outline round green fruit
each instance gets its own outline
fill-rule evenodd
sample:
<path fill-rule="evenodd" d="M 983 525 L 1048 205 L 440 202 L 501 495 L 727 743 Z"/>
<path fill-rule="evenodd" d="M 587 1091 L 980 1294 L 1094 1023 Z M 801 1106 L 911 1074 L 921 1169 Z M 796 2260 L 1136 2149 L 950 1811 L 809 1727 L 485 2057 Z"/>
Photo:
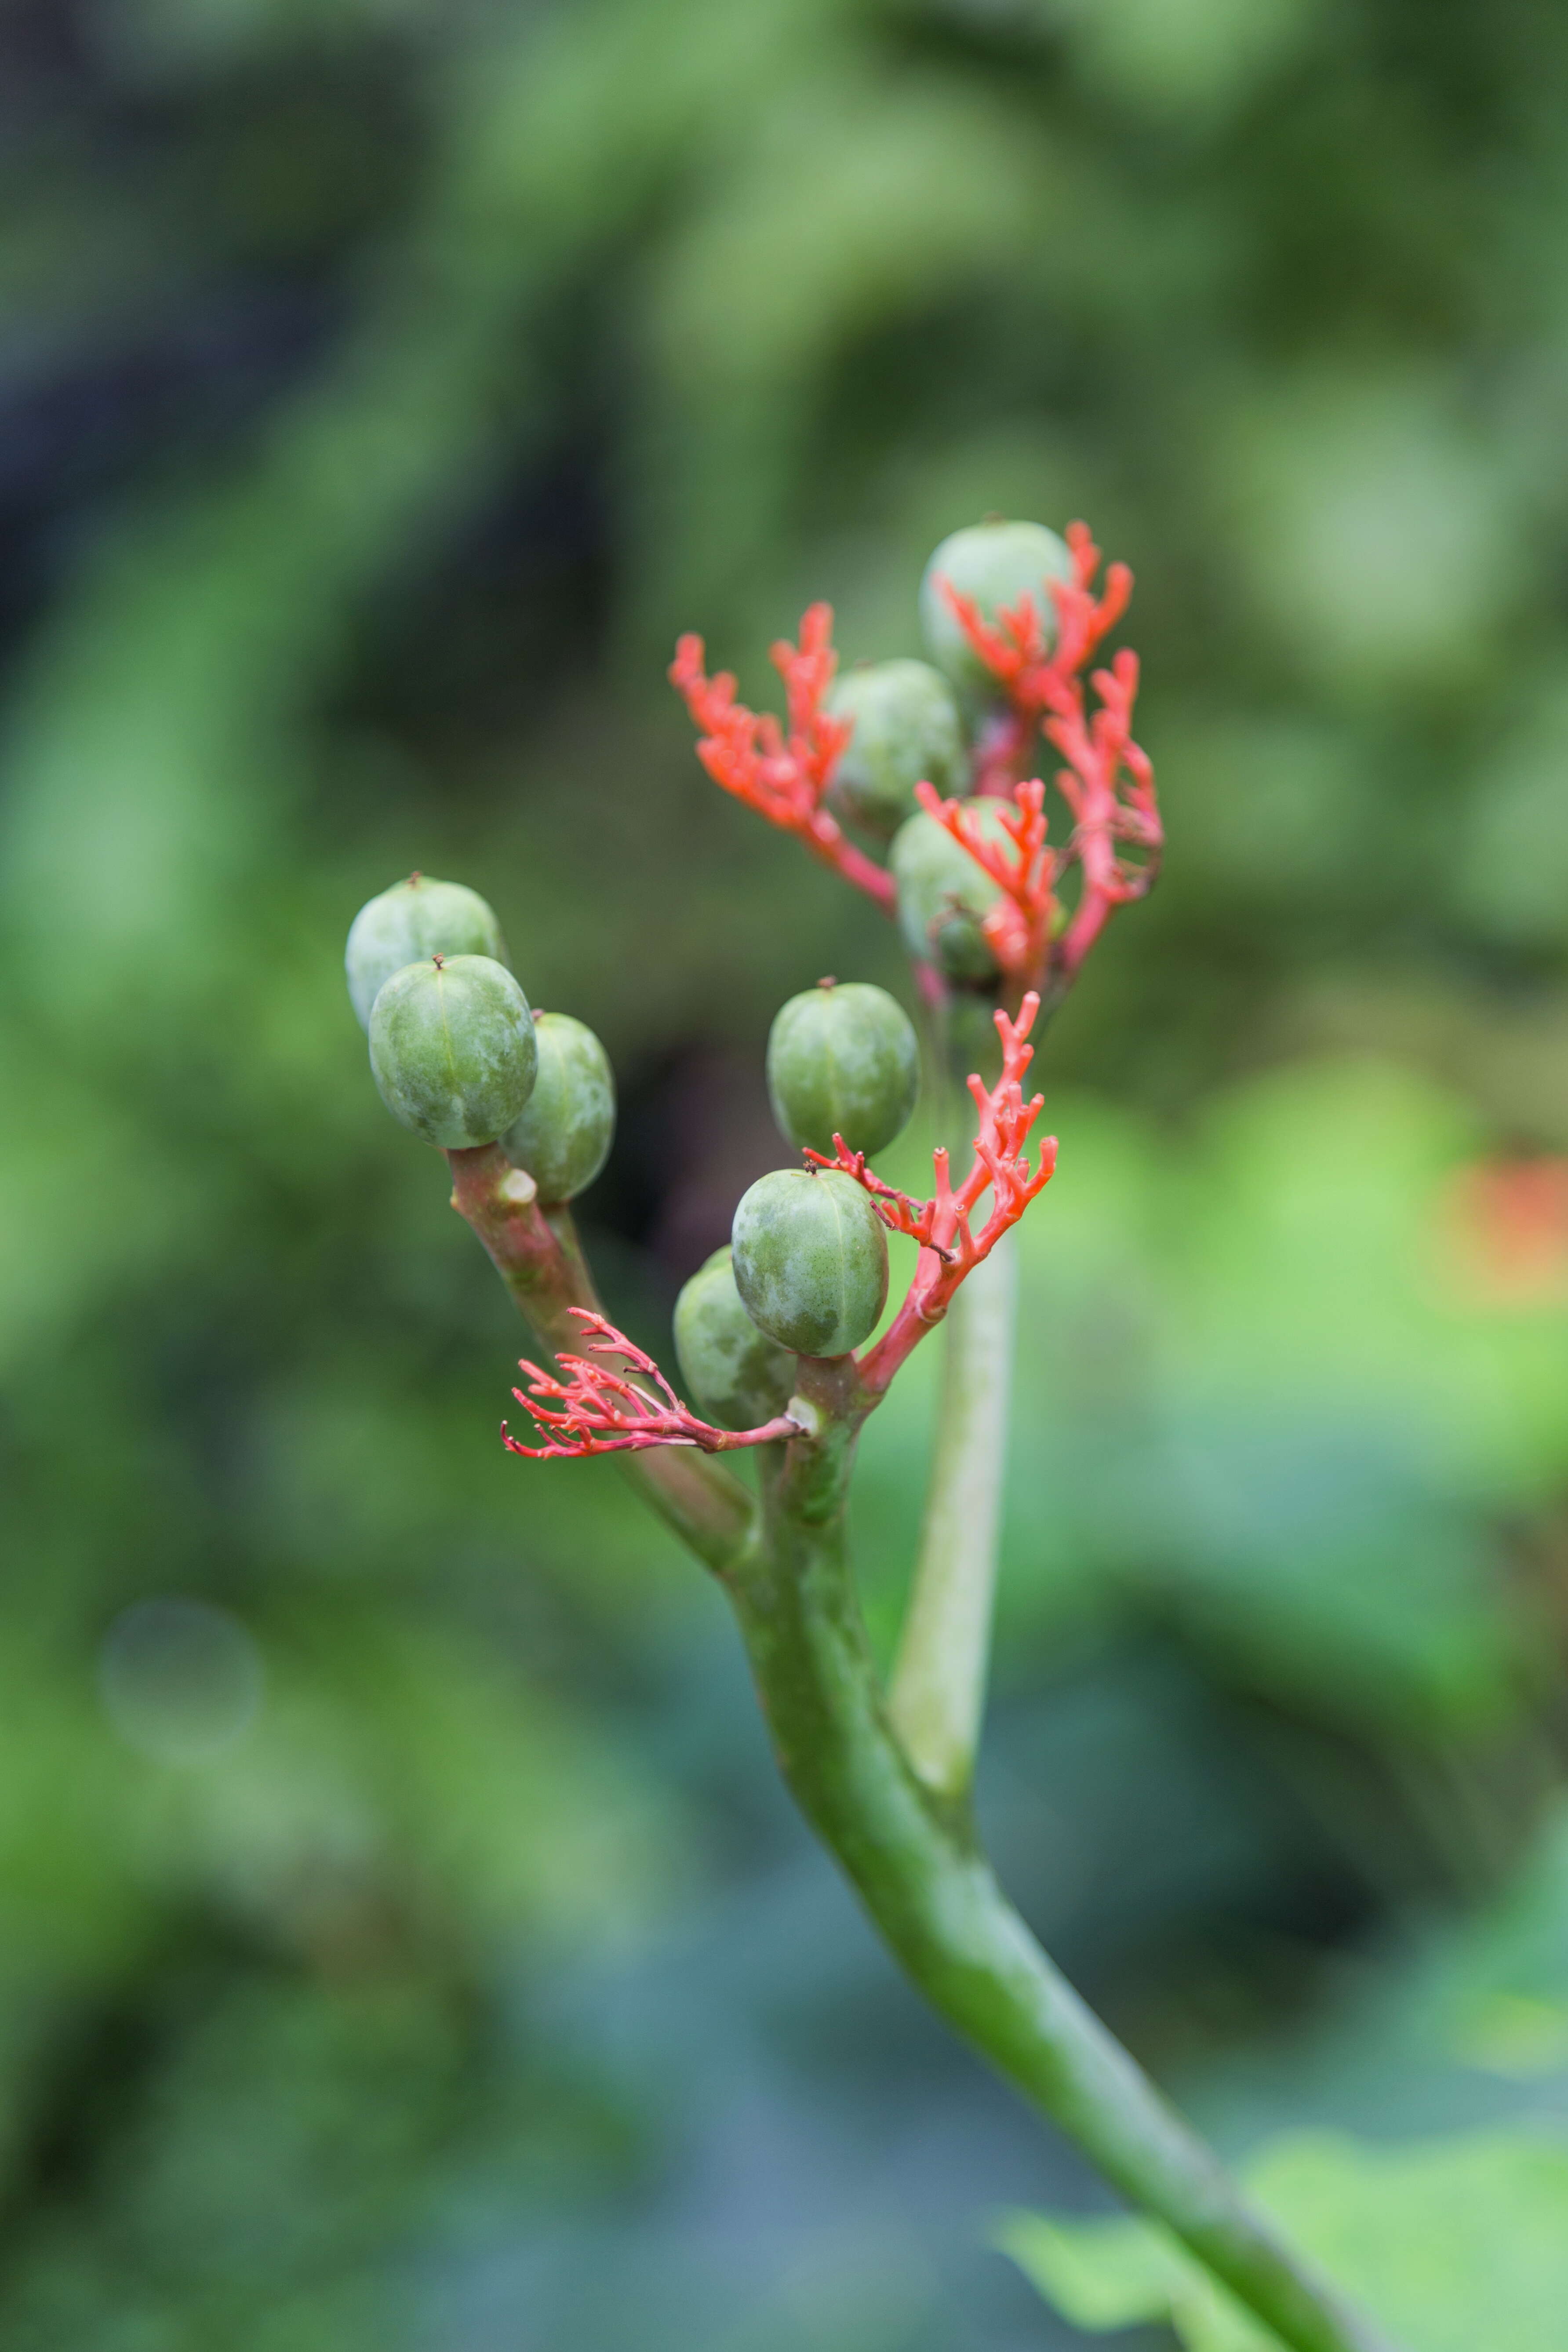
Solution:
<path fill-rule="evenodd" d="M 853 1150 L 873 1154 L 900 1135 L 912 1114 L 919 1089 L 919 1050 L 913 1026 L 899 1003 L 883 990 L 871 984 L 826 982 L 786 1002 L 773 1021 L 767 1046 L 766 1074 L 774 1117 L 787 1141 L 832 1156 L 836 1133 Z"/>
<path fill-rule="evenodd" d="M 987 701 L 999 692 L 994 677 L 976 655 L 938 583 L 943 580 L 978 604 L 984 619 L 994 623 L 1000 607 L 1014 607 L 1027 594 L 1039 614 L 1047 648 L 1055 642 L 1058 614 L 1047 583 L 1052 580 L 1069 582 L 1076 576 L 1072 554 L 1062 538 L 1038 523 L 997 520 L 962 529 L 942 541 L 929 561 L 920 591 L 920 622 L 931 661 L 967 696 Z"/>
<path fill-rule="evenodd" d="M 724 1429 L 752 1429 L 783 1412 L 795 1389 L 795 1355 L 762 1331 L 749 1315 L 735 1284 L 730 1245 L 715 1252 L 682 1288 L 675 1308 L 674 1333 L 677 1356 L 686 1385 L 700 1409 Z"/>
<path fill-rule="evenodd" d="M 1002 898 L 1000 887 L 937 820 L 922 812 L 908 820 L 893 841 L 889 862 L 897 885 L 900 924 L 910 952 L 957 981 L 973 983 L 991 980 L 999 969 L 982 929 L 982 919 Z M 1009 840 L 1002 820 L 1008 804 L 992 797 L 963 803 L 985 835 L 1005 845 Z"/>
<path fill-rule="evenodd" d="M 350 995 L 362 1026 L 368 1031 L 375 996 L 385 981 L 407 965 L 441 954 L 447 957 L 482 955 L 506 965 L 509 961 L 495 914 L 486 901 L 468 887 L 416 873 L 367 902 L 357 914 L 348 934 L 345 962 Z"/>
<path fill-rule="evenodd" d="M 538 1057 L 532 1017 L 522 991 L 510 971 L 489 956 L 464 955 L 408 964 L 382 984 L 374 1001 L 370 1028 L 370 1059 L 377 1087 L 393 1115 L 427 1141 L 447 1149 L 470 1148 L 495 1141 L 511 1127 L 533 1089 Z"/>
<path fill-rule="evenodd" d="M 921 779 L 930 782 L 945 798 L 966 789 L 968 772 L 957 705 L 948 681 L 927 664 L 914 659 L 895 659 L 850 670 L 833 688 L 826 705 L 834 717 L 854 720 L 854 732 L 835 770 L 826 799 L 837 816 L 885 841 L 914 809 L 913 786 Z"/>
<path fill-rule="evenodd" d="M 753 1321 L 780 1345 L 799 1354 L 822 1357 L 842 1356 L 861 1343 L 873 1331 L 886 1299 L 889 1274 L 885 1230 L 866 1192 L 849 1176 L 838 1171 L 783 1171 L 763 1176 L 746 1192 L 737 1208 L 732 1229 L 733 1275 L 740 1296 Z"/>
<path fill-rule="evenodd" d="M 597 1036 L 585 1024 L 564 1013 L 548 1013 L 534 1016 L 534 1034 L 538 1055 L 536 1080 L 524 1108 L 500 1140 L 507 1158 L 534 1178 L 541 1201 L 547 1204 L 565 1202 L 583 1191 L 603 1169 L 615 1133 L 616 1109 L 614 1080 L 608 1058 Z"/>

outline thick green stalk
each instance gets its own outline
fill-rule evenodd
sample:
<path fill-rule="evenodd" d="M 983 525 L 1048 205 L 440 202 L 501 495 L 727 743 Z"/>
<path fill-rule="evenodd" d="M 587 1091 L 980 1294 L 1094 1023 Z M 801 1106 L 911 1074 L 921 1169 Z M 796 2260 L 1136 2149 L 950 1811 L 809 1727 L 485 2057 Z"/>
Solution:
<path fill-rule="evenodd" d="M 1006 1444 L 1017 1276 L 1012 1236 L 1006 1236 L 966 1279 L 948 1313 L 935 1448 L 921 1546 L 889 1698 L 889 1715 L 906 1755 L 921 1780 L 942 1796 L 961 1797 L 972 1777 L 984 1701 L 1001 1517 L 1001 1489 Z"/>
<path fill-rule="evenodd" d="M 1070 2137 L 1127 2200 L 1166 2225 L 1293 2352 L 1394 2352 L 1390 2342 L 1298 2261 L 1247 2204 L 1220 2164 L 1060 1975 L 1003 1895 L 959 1808 L 941 1803 L 914 1776 L 887 1720 L 843 1550 L 842 1497 L 853 1445 L 853 1416 L 832 1428 L 826 1446 L 798 1441 L 768 1467 L 764 1481 L 765 1538 L 743 1561 L 731 1589 L 781 1769 L 807 1817 L 836 1854 L 904 1970 L 943 2016 Z"/>
<path fill-rule="evenodd" d="M 1058 1971 L 1005 1898 L 974 1842 L 965 1802 L 918 1777 L 888 1719 L 844 1553 L 843 1506 L 858 1429 L 872 1403 L 852 1360 L 800 1360 L 798 1410 L 807 1435 L 762 1449 L 763 1511 L 712 1459 L 684 1449 L 622 1458 L 645 1497 L 726 1584 L 737 1613 L 782 1771 L 806 1816 L 840 1863 L 899 1962 L 940 2013 L 1067 2134 L 1130 2201 L 1167 2226 L 1293 2352 L 1395 2352 L 1395 2347 L 1301 2264 L 1247 2205 L 1219 2163 Z M 456 1204 L 474 1228 L 543 1346 L 553 1353 L 577 1338 L 568 1307 L 598 1306 L 567 1212 L 539 1210 L 531 1182 L 489 1148 L 451 1154 Z"/>

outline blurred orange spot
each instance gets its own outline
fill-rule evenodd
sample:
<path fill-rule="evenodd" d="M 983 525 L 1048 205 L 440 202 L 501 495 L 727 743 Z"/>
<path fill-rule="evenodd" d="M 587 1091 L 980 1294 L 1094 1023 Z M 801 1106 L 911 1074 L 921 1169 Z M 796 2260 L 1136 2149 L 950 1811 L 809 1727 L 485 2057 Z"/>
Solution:
<path fill-rule="evenodd" d="M 1568 1300 L 1568 1158 L 1542 1157 L 1480 1161 L 1459 1171 L 1453 1181 L 1447 1222 L 1459 1253 L 1461 1269 L 1482 1294 L 1500 1304 Z"/>

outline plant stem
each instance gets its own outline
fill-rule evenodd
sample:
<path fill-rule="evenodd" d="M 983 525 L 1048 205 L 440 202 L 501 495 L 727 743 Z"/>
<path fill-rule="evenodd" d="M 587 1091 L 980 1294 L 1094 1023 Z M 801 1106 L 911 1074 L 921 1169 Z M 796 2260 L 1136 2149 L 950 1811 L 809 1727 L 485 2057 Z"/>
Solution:
<path fill-rule="evenodd" d="M 939 1802 L 913 1773 L 887 1720 L 844 1554 L 842 1500 L 854 1440 L 848 1419 L 826 1447 L 797 1440 L 764 1470 L 765 1540 L 752 1550 L 731 1589 L 782 1771 L 808 1819 L 835 1853 L 903 1969 L 940 2012 L 1072 2138 L 1118 2190 L 1172 2231 L 1293 2352 L 1394 2352 L 1394 2347 L 1296 2258 L 1248 2205 L 1218 2161 L 1061 1976 L 1003 1895 L 959 1808 Z"/>
<path fill-rule="evenodd" d="M 761 1450 L 763 1510 L 715 1461 L 685 1448 L 619 1458 L 643 1496 L 725 1583 L 735 1608 L 782 1771 L 805 1813 L 842 1865 L 903 1970 L 945 2019 L 1065 2132 L 1129 2200 L 1165 2225 L 1293 2352 L 1397 2352 L 1293 2255 L 1247 2202 L 1219 2163 L 1062 1977 L 1005 1897 L 975 1842 L 963 1799 L 922 1781 L 904 1752 L 887 1716 L 844 1553 L 843 1506 L 859 1425 L 873 1404 L 852 1359 L 798 1360 L 799 1392 L 811 1434 Z M 531 1181 L 488 1147 L 451 1155 L 455 1204 L 473 1227 L 545 1349 L 553 1353 L 578 1335 L 567 1308 L 599 1305 L 567 1211 L 541 1212 Z"/>
<path fill-rule="evenodd" d="M 889 1692 L 889 1717 L 915 1772 L 936 1794 L 952 1801 L 963 1798 L 972 1779 L 984 1711 L 1000 1531 L 1001 1494 L 1011 1392 L 1017 1279 L 1015 1246 L 1009 1235 L 965 1279 L 947 1311 L 936 1437 L 921 1544 Z M 997 1043 L 989 1021 L 977 1038 L 973 1006 L 965 1022 L 950 992 L 944 992 L 928 1022 L 928 1084 L 939 1133 L 952 1150 L 963 1144 L 970 1105 L 963 1073 Z"/>
<path fill-rule="evenodd" d="M 1007 1435 L 1017 1276 L 1013 1237 L 1008 1234 L 968 1276 L 948 1312 L 935 1450 L 920 1551 L 889 1694 L 889 1717 L 920 1780 L 942 1797 L 962 1797 L 971 1780 L 984 1708 L 1001 1515 L 1001 1486 Z"/>

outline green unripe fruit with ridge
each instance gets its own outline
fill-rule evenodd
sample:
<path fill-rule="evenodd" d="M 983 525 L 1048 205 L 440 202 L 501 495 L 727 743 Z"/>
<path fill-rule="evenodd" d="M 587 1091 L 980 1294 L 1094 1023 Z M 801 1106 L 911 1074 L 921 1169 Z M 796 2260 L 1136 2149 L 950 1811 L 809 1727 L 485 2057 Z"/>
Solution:
<path fill-rule="evenodd" d="M 951 979 L 977 984 L 994 977 L 998 968 L 982 928 L 982 919 L 1002 898 L 1001 887 L 935 818 L 921 811 L 901 827 L 891 846 L 889 865 L 897 885 L 900 925 L 910 954 L 934 965 Z M 1009 842 L 1002 819 L 1009 804 L 990 797 L 967 801 L 963 806 L 976 817 L 982 833 L 1005 845 Z"/>
<path fill-rule="evenodd" d="M 730 1245 L 714 1253 L 681 1289 L 674 1314 L 674 1338 L 683 1381 L 699 1408 L 721 1427 L 735 1430 L 753 1429 L 784 1412 L 795 1387 L 795 1356 L 760 1329 L 747 1311 L 735 1283 Z"/>
<path fill-rule="evenodd" d="M 1000 692 L 995 678 L 975 653 L 938 583 L 944 578 L 960 593 L 975 600 L 985 621 L 994 623 L 999 608 L 1014 607 L 1027 594 L 1041 618 L 1047 648 L 1056 642 L 1057 614 L 1047 581 L 1071 582 L 1076 576 L 1071 552 L 1058 534 L 1037 523 L 994 520 L 954 531 L 933 551 L 921 583 L 919 604 L 921 630 L 931 659 L 968 698 L 991 700 Z"/>
<path fill-rule="evenodd" d="M 958 708 L 948 680 L 927 664 L 914 659 L 894 659 L 850 670 L 835 684 L 826 704 L 834 718 L 853 719 L 854 732 L 835 770 L 826 798 L 834 814 L 886 841 L 914 810 L 914 783 L 925 779 L 947 798 L 966 789 L 968 772 Z"/>
<path fill-rule="evenodd" d="M 448 957 L 479 954 L 507 965 L 509 960 L 495 914 L 482 897 L 465 887 L 416 873 L 367 902 L 355 917 L 348 936 L 345 962 L 350 995 L 362 1026 L 368 1031 L 375 996 L 384 982 L 405 967 L 439 954 Z"/>
<path fill-rule="evenodd" d="M 405 965 L 382 985 L 375 999 L 370 1027 L 370 1059 L 377 1087 L 393 1115 L 427 1141 L 446 1149 L 469 1148 L 495 1141 L 511 1127 L 533 1089 L 537 1062 L 534 1024 L 524 993 L 508 969 L 488 956 L 467 955 Z"/>
<path fill-rule="evenodd" d="M 787 1001 L 773 1021 L 767 1047 L 766 1074 L 773 1114 L 786 1140 L 832 1156 L 836 1132 L 852 1150 L 873 1154 L 895 1139 L 911 1117 L 919 1090 L 919 1045 L 910 1019 L 890 994 L 872 984 L 825 982 Z"/>
<path fill-rule="evenodd" d="M 885 1304 L 889 1276 L 886 1232 L 867 1194 L 852 1178 L 839 1171 L 775 1171 L 752 1185 L 738 1205 L 732 1229 L 732 1268 L 739 1295 L 754 1322 L 780 1345 L 800 1354 L 830 1357 L 846 1354 L 869 1337 Z"/>
<path fill-rule="evenodd" d="M 500 1139 L 507 1158 L 535 1179 L 540 1200 L 546 1204 L 566 1202 L 584 1189 L 603 1169 L 613 1139 L 616 1118 L 615 1082 L 604 1047 L 593 1031 L 571 1016 L 557 1012 L 535 1015 L 533 1026 L 538 1057 L 535 1083 L 522 1111 Z"/>

